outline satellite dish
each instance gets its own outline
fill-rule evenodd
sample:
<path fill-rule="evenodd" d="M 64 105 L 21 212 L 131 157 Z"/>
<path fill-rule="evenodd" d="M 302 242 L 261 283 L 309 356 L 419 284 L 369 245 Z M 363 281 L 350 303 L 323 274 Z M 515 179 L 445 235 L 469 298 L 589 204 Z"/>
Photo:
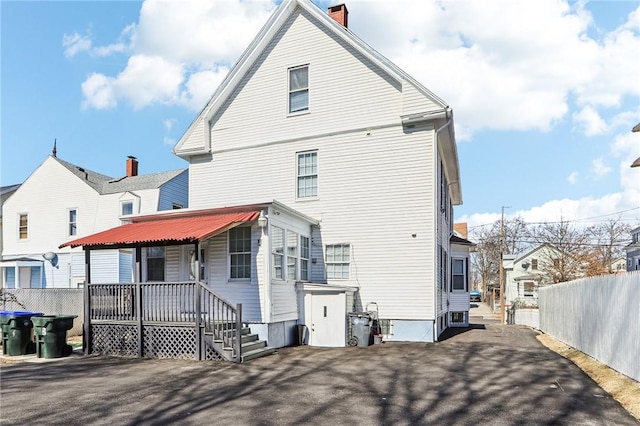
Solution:
<path fill-rule="evenodd" d="M 55 267 L 57 264 L 58 257 L 56 253 L 52 252 L 47 252 L 42 255 L 44 259 L 48 261 Z"/>
<path fill-rule="evenodd" d="M 523 269 L 526 269 L 524 270 L 529 269 L 527 268 L 531 265 L 527 262 L 523 262 L 522 265 Z"/>

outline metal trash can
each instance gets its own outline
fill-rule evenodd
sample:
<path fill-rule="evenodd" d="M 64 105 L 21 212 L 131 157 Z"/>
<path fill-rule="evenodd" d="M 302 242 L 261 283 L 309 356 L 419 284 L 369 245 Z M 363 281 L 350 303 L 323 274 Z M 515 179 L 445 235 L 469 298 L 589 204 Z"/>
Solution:
<path fill-rule="evenodd" d="M 32 330 L 33 324 L 30 318 L 40 316 L 42 313 L 23 311 L 0 311 L 0 324 L 2 328 L 2 336 L 3 354 L 13 356 L 31 354 L 35 352 L 35 346 L 33 340 L 33 332 Z"/>
<path fill-rule="evenodd" d="M 73 320 L 78 317 L 75 315 L 46 315 L 32 318 L 36 340 L 36 354 L 38 358 L 58 358 L 68 356 L 72 353 L 72 347 L 66 343 L 66 335 L 67 331 L 73 328 Z"/>
<path fill-rule="evenodd" d="M 352 313 L 349 313 L 349 333 L 348 346 L 356 346 L 365 347 L 370 345 L 372 336 L 371 335 L 371 315 L 367 312 L 356 312 Z"/>
<path fill-rule="evenodd" d="M 307 331 L 308 329 L 306 325 L 302 324 L 298 324 L 297 327 L 297 341 L 298 345 L 305 345 L 306 343 Z"/>

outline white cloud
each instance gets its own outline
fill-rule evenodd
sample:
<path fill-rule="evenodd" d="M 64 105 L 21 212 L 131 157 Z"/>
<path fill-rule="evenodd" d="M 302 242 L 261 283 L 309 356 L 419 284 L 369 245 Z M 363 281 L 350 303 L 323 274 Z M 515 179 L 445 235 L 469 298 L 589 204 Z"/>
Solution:
<path fill-rule="evenodd" d="M 604 217 L 619 218 L 615 212 L 625 212 L 619 216 L 624 220 L 634 224 L 640 224 L 640 169 L 630 167 L 631 163 L 640 155 L 640 134 L 631 133 L 630 129 L 616 136 L 611 146 L 611 160 L 617 162 L 620 181 L 619 191 L 597 197 L 590 196 L 577 199 L 566 198 L 557 200 L 552 200 L 525 210 L 514 211 L 509 210 L 506 217 L 521 216 L 528 222 L 538 223 L 538 222 L 581 219 L 581 225 L 588 225 Z M 500 213 L 480 213 L 459 217 L 459 221 L 468 223 L 470 227 L 493 223 L 500 218 Z M 610 167 L 605 165 L 603 159 L 599 158 L 593 161 L 594 172 L 609 173 L 613 171 Z M 572 176 L 577 176 L 577 172 L 573 172 L 567 179 L 571 183 Z M 594 221 L 584 220 L 592 217 Z"/>
<path fill-rule="evenodd" d="M 572 117 L 574 122 L 581 128 L 584 130 L 584 134 L 588 136 L 592 136 L 604 134 L 608 131 L 608 127 L 605 121 L 601 117 L 597 110 L 591 106 L 586 106 L 579 111 L 574 113 Z"/>
<path fill-rule="evenodd" d="M 70 35 L 64 34 L 62 43 L 64 48 L 64 54 L 67 58 L 71 58 L 81 52 L 88 51 L 91 49 L 92 42 L 90 36 L 83 36 L 77 33 L 75 33 Z"/>
<path fill-rule="evenodd" d="M 628 22 L 597 40 L 589 37 L 588 32 L 595 25 L 592 16 L 584 10 L 582 2 L 570 3 L 560 0 L 540 0 L 469 2 L 438 0 L 396 0 L 391 7 L 387 1 L 353 1 L 349 3 L 350 30 L 400 66 L 453 107 L 456 115 L 456 129 L 459 140 L 470 139 L 476 131 L 484 129 L 548 131 L 568 115 L 572 98 L 580 103 L 582 111 L 573 115 L 577 128 L 591 134 L 600 134 L 610 128 L 601 119 L 600 107 L 615 108 L 623 97 L 637 95 L 640 88 L 632 70 L 640 68 L 640 57 L 628 53 L 640 50 L 639 11 L 630 14 Z M 175 1 L 147 0 L 142 5 L 138 22 L 124 29 L 119 42 L 93 50 L 95 54 L 131 50 L 133 56 L 157 57 L 182 69 L 182 78 L 173 90 L 177 94 L 171 102 L 196 110 L 201 108 L 231 66 L 249 44 L 275 7 L 275 0 L 219 0 L 203 2 L 196 0 Z M 168 102 L 166 92 L 148 97 L 156 102 Z M 117 99 L 126 98 L 124 93 L 116 92 Z M 87 99 L 87 105 L 96 103 Z"/>
<path fill-rule="evenodd" d="M 162 124 L 166 131 L 171 131 L 176 122 L 176 120 L 172 118 L 170 119 L 165 119 Z"/>
<path fill-rule="evenodd" d="M 131 50 L 132 54 L 125 69 L 116 77 L 102 76 L 105 88 L 108 84 L 115 99 L 108 103 L 91 97 L 101 95 L 102 91 L 83 90 L 85 106 L 99 108 L 114 107 L 118 100 L 128 100 L 136 109 L 158 103 L 180 105 L 195 111 L 201 109 L 227 74 L 231 66 L 249 44 L 275 7 L 274 0 L 263 0 L 247 2 L 236 0 L 222 0 L 202 2 L 195 0 L 175 1 L 147 0 L 142 5 L 138 24 L 126 26 L 118 43 L 91 49 L 92 55 L 104 55 Z"/>
<path fill-rule="evenodd" d="M 581 2 L 569 3 L 560 0 L 524 1 L 497 0 L 480 2 L 399 0 L 393 2 L 393 13 L 389 13 L 389 5 L 385 2 L 355 2 L 349 4 L 350 26 L 355 33 L 380 51 L 453 106 L 456 113 L 456 126 L 464 129 L 459 139 L 472 136 L 475 131 L 482 129 L 548 130 L 569 112 L 570 102 L 574 97 L 584 107 L 617 106 L 622 97 L 637 94 L 639 89 L 635 70 L 640 69 L 640 56 L 628 53 L 640 51 L 637 11 L 629 17 L 629 22 L 599 40 L 589 37 L 587 31 L 593 28 L 594 21 Z M 580 130 L 603 131 L 602 125 L 583 127 L 585 116 L 578 115 Z"/>
<path fill-rule="evenodd" d="M 572 185 L 576 183 L 579 174 L 577 171 L 573 171 L 567 178 L 567 182 Z"/>
<path fill-rule="evenodd" d="M 610 173 L 612 169 L 603 162 L 605 161 L 601 158 L 597 158 L 592 161 L 592 163 L 591 172 L 598 178 L 606 175 Z"/>
<path fill-rule="evenodd" d="M 81 88 L 84 96 L 83 107 L 84 108 L 106 109 L 115 107 L 117 105 L 117 101 L 113 86 L 113 79 L 101 74 L 93 73 L 82 83 Z"/>

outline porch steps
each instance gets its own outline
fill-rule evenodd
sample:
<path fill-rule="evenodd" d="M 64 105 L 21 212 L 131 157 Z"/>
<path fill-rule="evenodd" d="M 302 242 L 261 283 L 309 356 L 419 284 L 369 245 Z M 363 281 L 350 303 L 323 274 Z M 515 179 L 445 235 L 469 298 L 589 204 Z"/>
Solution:
<path fill-rule="evenodd" d="M 241 333 L 242 362 L 244 362 L 264 356 L 272 354 L 276 352 L 275 348 L 267 346 L 266 340 L 259 340 L 258 334 L 251 333 L 250 327 L 242 327 Z M 230 361 L 234 361 L 236 356 L 234 353 L 233 348 L 224 346 L 224 344 L 222 340 L 213 339 L 213 333 L 206 333 L 212 340 L 213 346 L 218 352 L 222 352 L 223 357 Z M 229 330 L 228 333 L 233 333 L 233 330 Z"/>

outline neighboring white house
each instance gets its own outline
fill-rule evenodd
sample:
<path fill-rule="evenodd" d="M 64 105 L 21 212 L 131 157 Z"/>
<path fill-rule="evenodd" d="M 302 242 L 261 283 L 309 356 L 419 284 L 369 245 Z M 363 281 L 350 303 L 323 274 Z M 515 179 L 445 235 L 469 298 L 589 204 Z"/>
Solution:
<path fill-rule="evenodd" d="M 2 221 L 2 212 L 1 207 L 4 203 L 20 186 L 20 184 L 16 184 L 12 185 L 4 186 L 0 188 L 0 253 L 2 253 L 3 242 L 2 241 L 3 230 Z M 0 273 L 0 288 L 4 288 L 4 274 Z"/>
<path fill-rule="evenodd" d="M 505 305 L 507 308 L 512 305 L 517 301 L 521 306 L 537 306 L 538 294 L 538 290 L 540 286 L 548 285 L 553 283 L 548 268 L 555 262 L 559 255 L 553 245 L 547 243 L 543 243 L 523 253 L 519 254 L 503 255 L 503 264 L 505 284 Z"/>
<path fill-rule="evenodd" d="M 85 264 L 84 253 L 78 249 L 57 249 L 60 244 L 70 239 L 90 234 L 119 225 L 122 219 L 131 215 L 188 207 L 188 169 L 144 175 L 138 175 L 138 162 L 133 156 L 127 159 L 127 172 L 123 177 L 115 178 L 103 175 L 61 160 L 53 152 L 2 205 L 3 227 L 3 240 L 1 270 L 4 286 L 10 288 L 42 288 L 57 287 L 76 288 L 78 284 L 85 281 Z M 92 282 L 131 282 L 132 272 L 131 250 L 112 250 L 95 254 Z"/>
<path fill-rule="evenodd" d="M 285 0 L 277 9 L 173 149 L 176 154 L 189 162 L 189 211 L 133 218 L 132 223 L 105 233 L 65 243 L 91 251 L 109 246 L 142 248 L 142 276 L 157 273 L 165 282 L 201 277 L 212 290 L 231 303 L 242 303 L 242 318 L 272 346 L 284 346 L 295 342 L 296 325 L 305 324 L 309 329 L 308 343 L 319 346 L 344 346 L 348 332 L 345 314 L 376 306 L 385 340 L 434 342 L 451 323 L 463 324 L 468 321 L 468 241 L 449 241 L 453 231 L 453 206 L 462 203 L 459 169 L 452 112 L 450 106 L 358 38 L 347 27 L 347 11 L 344 5 L 330 7 L 329 15 L 308 0 Z M 172 229 L 185 228 L 183 233 L 169 232 L 162 222 L 171 218 Z M 193 221 L 204 227 L 198 232 L 185 232 Z M 137 238 L 122 237 L 130 229 Z M 144 247 L 156 242 L 158 247 L 151 249 Z M 144 259 L 155 255 L 153 264 Z"/>
<path fill-rule="evenodd" d="M 626 270 L 631 271 L 640 270 L 640 226 L 631 231 L 631 243 L 625 247 L 626 255 Z"/>

